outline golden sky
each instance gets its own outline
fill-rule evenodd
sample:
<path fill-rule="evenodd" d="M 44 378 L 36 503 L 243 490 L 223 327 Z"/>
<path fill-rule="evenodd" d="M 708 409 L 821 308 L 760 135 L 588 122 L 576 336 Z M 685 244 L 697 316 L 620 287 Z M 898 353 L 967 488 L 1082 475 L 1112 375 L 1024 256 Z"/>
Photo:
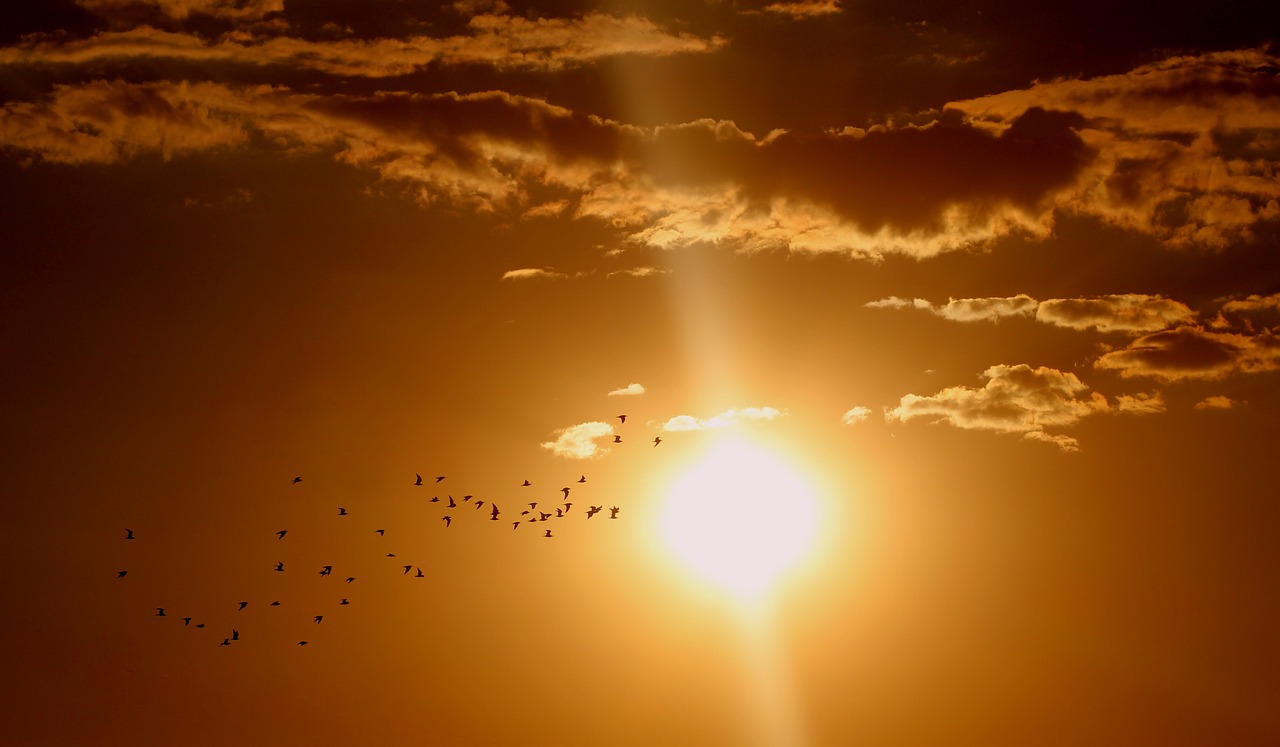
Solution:
<path fill-rule="evenodd" d="M 2 741 L 18 745 L 787 745 L 791 747 L 1280 744 L 1280 517 L 1274 465 L 1280 425 L 1280 64 L 1269 4 L 778 1 L 55 0 L 7 3 L 0 13 L 0 332 L 5 502 Z"/>

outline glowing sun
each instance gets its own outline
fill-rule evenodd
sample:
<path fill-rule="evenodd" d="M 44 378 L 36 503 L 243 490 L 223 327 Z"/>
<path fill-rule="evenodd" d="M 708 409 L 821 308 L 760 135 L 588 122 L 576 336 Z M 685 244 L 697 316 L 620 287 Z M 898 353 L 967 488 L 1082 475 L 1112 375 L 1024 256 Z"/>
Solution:
<path fill-rule="evenodd" d="M 724 440 L 711 447 L 701 460 L 676 478 L 667 490 L 658 530 L 667 549 L 697 575 L 748 600 L 762 596 L 782 573 L 809 554 L 818 530 L 819 503 L 812 487 L 789 465 L 773 453 L 743 441 Z"/>

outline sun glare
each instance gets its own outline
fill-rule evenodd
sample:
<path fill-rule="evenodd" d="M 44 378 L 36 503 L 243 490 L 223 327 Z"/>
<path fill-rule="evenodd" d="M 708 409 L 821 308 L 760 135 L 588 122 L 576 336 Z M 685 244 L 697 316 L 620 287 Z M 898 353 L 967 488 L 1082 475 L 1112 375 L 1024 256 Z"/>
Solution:
<path fill-rule="evenodd" d="M 675 479 L 668 489 L 660 518 L 660 533 L 666 548 L 696 575 L 747 600 L 757 600 L 769 590 L 781 574 L 804 558 L 811 550 L 818 529 L 818 501 L 812 487 L 790 466 L 776 454 L 744 441 L 724 440 L 711 447 L 701 460 Z"/>

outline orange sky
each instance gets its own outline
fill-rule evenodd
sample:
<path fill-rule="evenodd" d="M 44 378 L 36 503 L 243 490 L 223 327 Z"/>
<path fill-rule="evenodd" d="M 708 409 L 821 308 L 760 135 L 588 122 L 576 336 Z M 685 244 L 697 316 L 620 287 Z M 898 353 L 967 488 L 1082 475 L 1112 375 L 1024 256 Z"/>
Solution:
<path fill-rule="evenodd" d="M 13 745 L 1179 745 L 1280 743 L 1280 551 L 1273 457 L 1280 412 L 1280 89 L 1267 4 L 1203 5 L 712 1 L 369 3 L 344 0 L 62 0 L 8 4 L 0 13 L 0 292 L 6 504 L 3 733 Z M 772 457 L 743 460 L 740 477 L 776 457 L 814 490 L 818 514 L 810 554 L 752 606 L 699 577 L 662 543 L 669 491 L 718 448 L 743 441 Z M 765 522 L 746 552 L 764 557 L 802 507 L 790 488 L 766 496 L 730 496 L 722 527 L 705 527 L 708 548 Z"/>

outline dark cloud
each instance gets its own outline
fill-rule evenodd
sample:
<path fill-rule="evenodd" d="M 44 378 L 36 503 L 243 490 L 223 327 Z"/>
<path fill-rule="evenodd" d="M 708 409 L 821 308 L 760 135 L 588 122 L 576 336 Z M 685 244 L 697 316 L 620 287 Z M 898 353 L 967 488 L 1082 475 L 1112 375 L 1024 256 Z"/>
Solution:
<path fill-rule="evenodd" d="M 1221 379 L 1230 375 L 1280 370 L 1280 338 L 1270 331 L 1252 335 L 1229 332 L 1216 332 L 1192 325 L 1159 332 L 1136 339 L 1127 347 L 1104 354 L 1094 363 L 1098 368 L 1114 370 L 1127 377 L 1148 377 L 1172 381 L 1192 379 Z"/>

